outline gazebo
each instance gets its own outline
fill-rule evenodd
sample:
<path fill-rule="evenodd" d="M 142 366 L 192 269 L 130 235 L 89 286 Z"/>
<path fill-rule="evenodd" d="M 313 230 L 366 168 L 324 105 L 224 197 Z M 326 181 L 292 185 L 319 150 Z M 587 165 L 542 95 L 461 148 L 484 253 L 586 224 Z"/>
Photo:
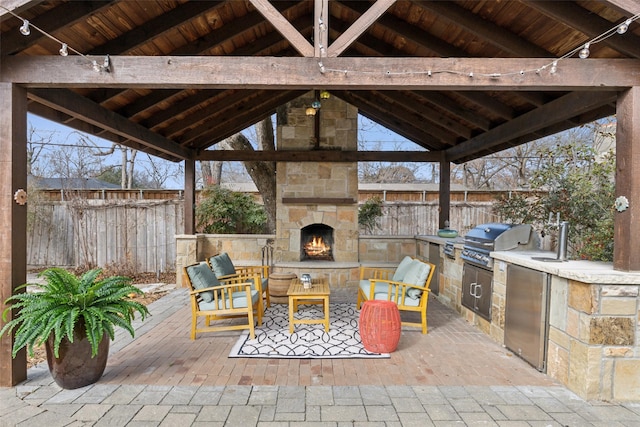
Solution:
<path fill-rule="evenodd" d="M 438 162 L 440 166 L 440 225 L 448 219 L 450 164 L 475 159 L 602 118 L 616 114 L 617 194 L 629 199 L 629 209 L 616 215 L 614 268 L 623 272 L 640 271 L 640 248 L 634 241 L 640 234 L 640 29 L 640 4 L 634 0 L 580 1 L 412 1 L 378 0 L 374 2 L 321 0 L 285 1 L 98 1 L 94 2 L 7 0 L 0 6 L 0 141 L 1 187 L 0 217 L 5 225 L 0 233 L 0 298 L 3 302 L 26 278 L 26 207 L 16 193 L 27 188 L 26 159 L 27 112 L 172 161 L 185 163 L 185 235 L 194 233 L 195 167 L 197 160 L 356 163 L 362 161 Z M 327 92 L 356 108 L 360 114 L 413 141 L 421 151 L 391 152 L 322 149 L 259 151 L 214 151 L 206 149 L 270 115 L 280 106 L 319 89 Z M 25 356 L 10 359 L 12 341 L 5 336 L 0 342 L 0 386 L 14 385 L 26 377 Z"/>

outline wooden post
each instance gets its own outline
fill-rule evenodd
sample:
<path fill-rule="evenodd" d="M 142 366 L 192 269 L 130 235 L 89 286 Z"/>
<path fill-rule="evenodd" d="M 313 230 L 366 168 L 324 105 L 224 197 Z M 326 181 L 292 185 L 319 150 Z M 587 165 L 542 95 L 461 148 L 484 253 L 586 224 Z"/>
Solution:
<path fill-rule="evenodd" d="M 451 182 L 450 171 L 450 163 L 443 155 L 443 159 L 439 163 L 440 176 L 439 183 L 439 228 L 445 228 L 445 221 L 449 221 L 450 217 L 450 186 Z"/>
<path fill-rule="evenodd" d="M 195 234 L 195 202 L 196 204 L 195 195 L 195 160 L 187 159 L 185 162 L 185 178 L 184 215 L 184 234 Z"/>
<path fill-rule="evenodd" d="M 18 189 L 27 190 L 26 157 L 27 113 L 27 93 L 24 88 L 8 83 L 0 83 L 0 222 L 2 226 L 0 230 L 0 311 L 5 309 L 4 301 L 15 292 L 16 287 L 26 282 L 26 247 L 27 205 L 15 202 L 14 195 Z M 23 348 L 14 360 L 11 356 L 14 337 L 5 335 L 0 340 L 0 387 L 10 387 L 26 380 L 26 352 Z M 8 320 L 12 319 L 16 313 L 11 313 Z M 0 327 L 4 325 L 0 317 Z"/>
<path fill-rule="evenodd" d="M 622 212 L 615 211 L 614 230 L 614 269 L 625 271 L 640 271 L 640 246 L 637 241 L 640 231 L 640 85 L 619 93 L 617 104 L 616 153 L 616 197 L 620 198 L 624 197 L 628 200 L 629 208 Z"/>

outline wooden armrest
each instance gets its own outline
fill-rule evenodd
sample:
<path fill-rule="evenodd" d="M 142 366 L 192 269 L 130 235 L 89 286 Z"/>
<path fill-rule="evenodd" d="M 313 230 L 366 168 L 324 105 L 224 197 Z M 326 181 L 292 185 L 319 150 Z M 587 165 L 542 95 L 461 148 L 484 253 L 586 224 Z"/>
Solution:
<path fill-rule="evenodd" d="M 394 270 L 392 269 L 374 267 L 370 267 L 360 266 L 360 280 L 369 279 L 389 279 L 394 274 Z"/>

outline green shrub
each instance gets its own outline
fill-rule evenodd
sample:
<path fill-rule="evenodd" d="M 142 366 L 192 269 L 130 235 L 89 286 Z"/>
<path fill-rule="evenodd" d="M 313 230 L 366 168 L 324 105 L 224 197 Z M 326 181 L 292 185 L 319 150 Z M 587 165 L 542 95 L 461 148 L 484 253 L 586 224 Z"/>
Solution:
<path fill-rule="evenodd" d="M 216 234 L 256 234 L 263 233 L 267 220 L 266 213 L 263 206 L 258 204 L 250 195 L 233 191 L 216 186 L 209 186 L 202 191 L 201 198 L 196 208 L 197 232 Z"/>
<path fill-rule="evenodd" d="M 358 212 L 358 222 L 359 226 L 363 227 L 367 232 L 371 233 L 377 227 L 379 227 L 378 222 L 378 218 L 382 216 L 383 214 L 382 210 L 383 202 L 379 197 L 374 197 L 369 199 L 359 207 Z"/>

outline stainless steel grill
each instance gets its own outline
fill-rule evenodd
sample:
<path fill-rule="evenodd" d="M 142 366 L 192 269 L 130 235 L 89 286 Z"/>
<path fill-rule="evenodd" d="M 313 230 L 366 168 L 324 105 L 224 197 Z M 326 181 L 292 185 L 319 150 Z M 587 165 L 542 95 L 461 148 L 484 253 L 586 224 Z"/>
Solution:
<path fill-rule="evenodd" d="M 481 224 L 468 232 L 464 238 L 464 245 L 461 257 L 464 261 L 483 268 L 490 269 L 493 267 L 493 259 L 489 253 L 493 251 L 521 250 L 536 249 L 539 243 L 537 237 L 530 224 L 520 224 L 520 225 L 500 223 Z"/>

